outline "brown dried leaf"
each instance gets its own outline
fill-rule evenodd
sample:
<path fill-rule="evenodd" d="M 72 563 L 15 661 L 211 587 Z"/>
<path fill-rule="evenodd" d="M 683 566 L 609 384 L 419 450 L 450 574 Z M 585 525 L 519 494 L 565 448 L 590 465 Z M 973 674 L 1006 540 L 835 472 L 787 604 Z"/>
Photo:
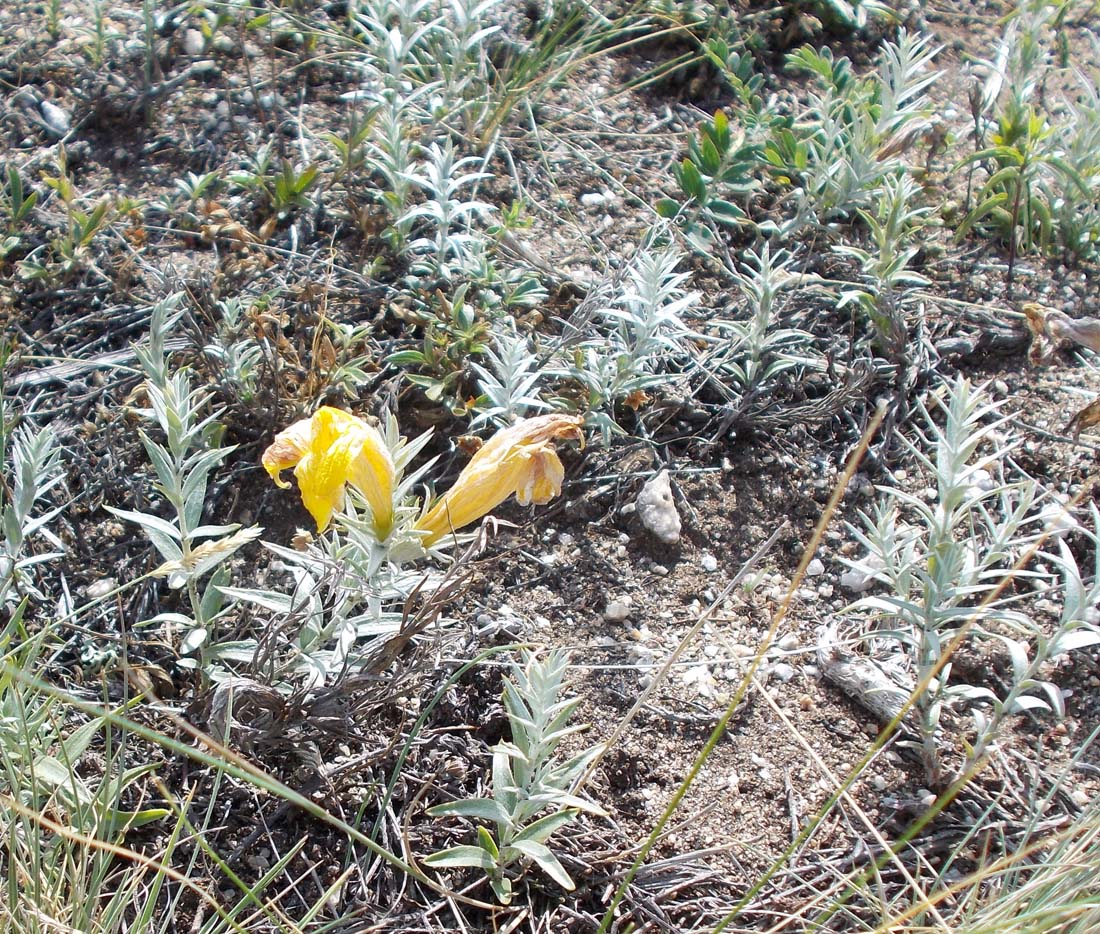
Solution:
<path fill-rule="evenodd" d="M 1100 353 L 1100 319 L 1089 317 L 1075 319 L 1057 310 L 1046 307 L 1034 302 L 1027 302 L 1022 307 L 1028 328 L 1033 338 L 1028 358 L 1034 364 L 1039 364 L 1065 345 L 1076 345 Z"/>
<path fill-rule="evenodd" d="M 1078 438 L 1082 430 L 1100 424 L 1100 397 L 1098 397 L 1077 412 L 1067 425 L 1065 430 L 1072 433 L 1074 440 Z"/>
<path fill-rule="evenodd" d="M 1067 343 L 1074 343 L 1095 352 L 1100 352 L 1100 319 L 1089 317 L 1074 319 L 1060 312 L 1053 312 L 1047 315 L 1046 324 L 1047 334 L 1055 348 Z"/>
<path fill-rule="evenodd" d="M 1047 312 L 1051 310 L 1035 302 L 1028 302 L 1023 304 L 1022 309 L 1028 329 L 1031 334 L 1031 343 L 1028 356 L 1030 362 L 1034 365 L 1038 365 L 1043 360 L 1043 346 L 1046 333 L 1045 324 Z"/>

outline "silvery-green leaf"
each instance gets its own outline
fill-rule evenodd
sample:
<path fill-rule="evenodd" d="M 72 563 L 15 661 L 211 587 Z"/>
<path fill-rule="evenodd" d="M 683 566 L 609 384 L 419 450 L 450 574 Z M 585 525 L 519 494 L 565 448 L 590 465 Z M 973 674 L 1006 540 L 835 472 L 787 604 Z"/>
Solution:
<path fill-rule="evenodd" d="M 1082 628 L 1060 633 L 1053 639 L 1050 649 L 1051 656 L 1057 655 L 1100 644 L 1100 632 L 1089 628 Z"/>
<path fill-rule="evenodd" d="M 492 856 L 481 847 L 469 845 L 461 845 L 449 849 L 430 854 L 424 857 L 422 861 L 425 865 L 441 868 L 480 868 L 487 871 L 494 869 L 494 862 Z"/>
<path fill-rule="evenodd" d="M 510 861 L 511 851 L 515 850 L 533 861 L 552 879 L 567 891 L 575 890 L 575 884 L 564 868 L 550 849 L 543 844 L 530 840 L 517 840 L 504 849 L 503 857 L 506 865 Z"/>
<path fill-rule="evenodd" d="M 1021 695 L 1016 698 L 1008 708 L 1008 712 L 1013 713 L 1038 709 L 1049 711 L 1050 707 L 1046 702 L 1039 698 L 1027 695 Z"/>
<path fill-rule="evenodd" d="M 497 800 L 485 798 L 474 798 L 439 805 L 432 807 L 427 812 L 433 816 L 458 816 L 481 820 L 488 820 L 507 826 L 511 823 L 511 818 L 509 813 Z"/>
<path fill-rule="evenodd" d="M 181 641 L 181 646 L 180 650 L 182 654 L 187 655 L 194 653 L 205 643 L 208 637 L 208 633 L 206 629 L 202 628 L 196 628 L 189 631 Z"/>

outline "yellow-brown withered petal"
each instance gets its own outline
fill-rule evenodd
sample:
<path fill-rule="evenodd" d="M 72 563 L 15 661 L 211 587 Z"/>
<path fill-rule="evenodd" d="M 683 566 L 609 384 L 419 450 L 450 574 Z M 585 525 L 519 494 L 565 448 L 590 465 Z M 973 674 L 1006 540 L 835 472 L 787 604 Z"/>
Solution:
<path fill-rule="evenodd" d="M 423 540 L 426 545 L 431 545 L 449 531 L 457 530 L 485 515 L 514 494 L 522 505 L 546 503 L 560 492 L 564 469 L 552 446 L 555 438 L 575 438 L 583 441 L 580 419 L 572 416 L 553 414 L 522 420 L 496 434 L 474 456 L 459 476 L 455 484 L 417 523 L 416 528 L 427 533 Z"/>
<path fill-rule="evenodd" d="M 293 424 L 278 434 L 262 455 L 262 464 L 278 487 L 286 489 L 291 485 L 280 478 L 282 471 L 296 466 L 308 450 L 312 431 L 311 419 L 303 419 Z"/>
<path fill-rule="evenodd" d="M 532 453 L 531 458 L 532 462 L 526 478 L 527 483 L 516 491 L 517 501 L 522 505 L 534 504 L 543 505 L 559 494 L 564 478 L 564 467 L 555 451 L 547 445 L 544 449 Z"/>

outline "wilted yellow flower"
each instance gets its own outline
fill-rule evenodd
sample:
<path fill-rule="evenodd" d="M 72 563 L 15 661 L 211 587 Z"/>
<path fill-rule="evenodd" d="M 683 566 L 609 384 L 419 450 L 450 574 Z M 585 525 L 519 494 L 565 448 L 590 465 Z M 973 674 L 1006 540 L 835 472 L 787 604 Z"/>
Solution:
<path fill-rule="evenodd" d="M 559 414 L 551 414 L 521 420 L 514 425 L 497 433 L 476 453 L 459 476 L 455 484 L 416 524 L 415 528 L 428 533 L 422 541 L 429 546 L 449 532 L 463 527 L 487 514 L 514 493 L 520 505 L 543 504 L 560 493 L 565 470 L 551 443 L 557 438 L 572 438 L 583 441 L 580 418 Z"/>
<path fill-rule="evenodd" d="M 279 434 L 263 454 L 262 463 L 277 485 L 284 488 L 290 485 L 280 479 L 282 470 L 294 467 L 303 502 L 321 531 L 327 526 L 334 512 L 342 506 L 347 483 L 361 491 L 371 510 L 375 532 L 381 540 L 388 535 L 392 526 L 395 468 L 388 449 L 379 431 L 359 418 L 336 408 L 323 406 L 310 418 L 295 423 Z"/>

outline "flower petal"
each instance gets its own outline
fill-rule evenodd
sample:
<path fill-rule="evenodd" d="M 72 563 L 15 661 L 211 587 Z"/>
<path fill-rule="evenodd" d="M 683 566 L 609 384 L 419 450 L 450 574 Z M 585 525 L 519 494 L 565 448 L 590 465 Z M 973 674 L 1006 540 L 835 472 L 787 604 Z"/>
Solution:
<path fill-rule="evenodd" d="M 364 424 L 357 457 L 352 464 L 349 480 L 363 495 L 371 510 L 374 529 L 379 540 L 384 540 L 392 528 L 394 488 L 396 481 L 396 469 L 389 450 L 380 432 L 372 426 Z"/>
<path fill-rule="evenodd" d="M 522 420 L 499 432 L 478 451 L 460 474 L 455 484 L 416 524 L 416 528 L 427 533 L 423 541 L 428 547 L 449 531 L 459 529 L 485 515 L 514 493 L 521 505 L 547 502 L 560 492 L 564 469 L 550 442 L 555 438 L 574 437 L 583 441 L 580 418 L 558 414 L 554 414 Z"/>
<path fill-rule="evenodd" d="M 564 475 L 564 468 L 556 452 L 548 445 L 533 455 L 528 481 L 524 488 L 517 490 L 517 500 L 522 506 L 533 502 L 538 505 L 543 505 L 560 494 Z"/>
<path fill-rule="evenodd" d="M 312 431 L 311 419 L 304 419 L 296 422 L 278 434 L 262 455 L 262 465 L 279 488 L 288 488 L 291 484 L 281 479 L 282 471 L 296 466 L 308 450 Z"/>
<path fill-rule="evenodd" d="M 311 432 L 307 453 L 302 457 L 295 470 L 303 503 L 317 523 L 319 531 L 327 527 L 333 513 L 343 505 L 346 482 L 351 478 L 367 426 L 361 419 L 335 408 L 322 406 L 310 420 Z"/>

